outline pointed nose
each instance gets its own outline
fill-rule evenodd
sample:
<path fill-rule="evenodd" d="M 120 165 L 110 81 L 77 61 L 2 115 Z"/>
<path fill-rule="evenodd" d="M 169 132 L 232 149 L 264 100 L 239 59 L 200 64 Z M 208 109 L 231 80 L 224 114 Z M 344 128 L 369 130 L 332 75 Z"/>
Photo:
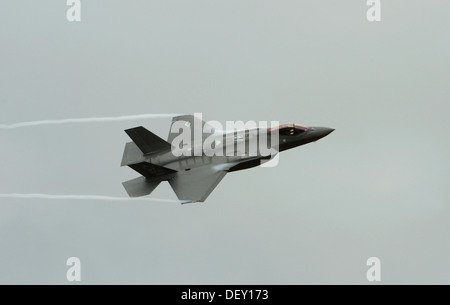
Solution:
<path fill-rule="evenodd" d="M 314 131 L 314 137 L 318 140 L 328 135 L 336 129 L 325 127 L 313 127 Z"/>

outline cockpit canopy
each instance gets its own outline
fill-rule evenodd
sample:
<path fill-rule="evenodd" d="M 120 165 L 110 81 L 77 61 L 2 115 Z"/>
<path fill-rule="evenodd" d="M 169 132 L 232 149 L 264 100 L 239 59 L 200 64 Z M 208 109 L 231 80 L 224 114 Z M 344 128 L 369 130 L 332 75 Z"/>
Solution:
<path fill-rule="evenodd" d="M 308 127 L 299 124 L 289 123 L 287 124 L 283 124 L 276 127 L 271 128 L 270 131 L 273 131 L 278 130 L 280 136 L 295 136 L 300 134 L 306 131 Z"/>

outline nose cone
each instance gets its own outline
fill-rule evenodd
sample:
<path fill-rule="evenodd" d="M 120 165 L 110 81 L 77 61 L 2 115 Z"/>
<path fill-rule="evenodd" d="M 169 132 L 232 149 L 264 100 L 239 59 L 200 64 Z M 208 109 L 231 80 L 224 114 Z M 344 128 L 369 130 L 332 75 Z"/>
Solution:
<path fill-rule="evenodd" d="M 336 129 L 325 127 L 313 127 L 313 132 L 315 140 L 318 140 L 328 135 Z"/>

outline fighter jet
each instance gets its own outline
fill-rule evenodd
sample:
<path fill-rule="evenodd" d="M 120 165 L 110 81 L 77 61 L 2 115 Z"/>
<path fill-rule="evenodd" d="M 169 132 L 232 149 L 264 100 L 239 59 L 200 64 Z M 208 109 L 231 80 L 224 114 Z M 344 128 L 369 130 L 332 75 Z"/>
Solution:
<path fill-rule="evenodd" d="M 319 140 L 331 133 L 335 129 L 323 127 L 308 127 L 298 124 L 285 124 L 269 128 L 250 129 L 239 132 L 235 130 L 229 131 L 216 130 L 194 115 L 181 115 L 173 118 L 167 142 L 142 126 L 124 130 L 133 141 L 126 144 L 122 160 L 121 166 L 127 166 L 138 172 L 142 176 L 122 183 L 125 189 L 130 197 L 139 197 L 149 195 L 163 181 L 168 181 L 181 203 L 204 202 L 227 173 L 247 169 L 258 166 L 275 157 L 279 152 Z M 262 142 L 261 135 L 266 135 L 269 142 L 272 138 L 277 138 L 277 143 L 272 144 L 271 154 L 262 154 L 260 148 L 250 153 L 251 141 Z M 191 131 L 188 141 L 175 144 L 179 133 L 174 132 L 176 126 L 184 126 Z M 211 151 L 198 150 L 198 142 L 193 137 L 200 132 L 202 142 L 209 138 L 210 146 L 216 153 L 211 156 Z M 185 152 L 180 156 L 179 151 Z"/>

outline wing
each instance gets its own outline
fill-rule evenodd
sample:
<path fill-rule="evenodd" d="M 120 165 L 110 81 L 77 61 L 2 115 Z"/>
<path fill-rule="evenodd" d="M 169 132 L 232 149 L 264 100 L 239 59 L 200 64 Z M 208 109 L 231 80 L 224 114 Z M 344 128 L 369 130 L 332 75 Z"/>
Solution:
<path fill-rule="evenodd" d="M 194 202 L 203 202 L 221 181 L 227 172 L 226 167 L 215 165 L 206 165 L 201 167 L 193 168 L 190 170 L 177 172 L 173 178 L 168 181 L 179 199 L 183 201 Z"/>

